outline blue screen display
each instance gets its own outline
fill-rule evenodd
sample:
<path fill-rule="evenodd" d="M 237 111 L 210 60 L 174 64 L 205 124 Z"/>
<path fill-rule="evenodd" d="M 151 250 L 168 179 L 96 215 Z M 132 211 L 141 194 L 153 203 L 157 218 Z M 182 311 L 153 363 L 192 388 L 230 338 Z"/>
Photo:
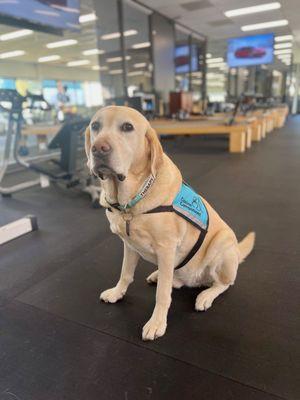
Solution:
<path fill-rule="evenodd" d="M 273 33 L 269 34 L 264 34 L 252 36 L 247 36 L 238 38 L 228 39 L 227 58 L 227 62 L 229 67 L 239 67 L 263 64 L 268 64 L 273 62 L 273 58 L 274 34 Z"/>
<path fill-rule="evenodd" d="M 79 29 L 79 15 L 80 13 L 79 0 L 13 0 L 13 6 L 11 1 L 0 1 L 0 14 L 6 15 L 18 19 L 20 19 L 46 26 L 54 28 L 75 30 Z"/>
<path fill-rule="evenodd" d="M 180 45 L 175 48 L 175 73 L 177 74 L 184 73 L 188 73 L 190 70 L 190 64 L 189 66 L 190 58 L 190 47 L 187 45 Z M 194 72 L 199 70 L 199 66 L 198 59 L 199 55 L 198 46 L 193 44 L 191 46 L 191 72 Z"/>

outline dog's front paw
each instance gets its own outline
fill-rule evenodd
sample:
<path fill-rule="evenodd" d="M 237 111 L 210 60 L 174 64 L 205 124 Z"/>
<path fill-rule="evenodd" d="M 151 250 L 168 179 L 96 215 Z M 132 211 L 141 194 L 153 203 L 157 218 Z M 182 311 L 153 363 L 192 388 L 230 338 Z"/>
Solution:
<path fill-rule="evenodd" d="M 151 340 L 155 340 L 155 339 L 164 335 L 166 331 L 167 324 L 166 320 L 162 320 L 158 318 L 152 317 L 151 317 L 149 321 L 144 325 L 142 334 L 142 338 L 144 341 Z"/>
<path fill-rule="evenodd" d="M 116 302 L 124 297 L 124 293 L 123 293 L 115 287 L 104 291 L 100 294 L 100 300 L 101 300 L 107 303 L 116 303 Z"/>
<path fill-rule="evenodd" d="M 205 311 L 211 307 L 214 299 L 216 299 L 215 298 L 208 288 L 202 292 L 197 296 L 195 306 L 196 311 Z"/>

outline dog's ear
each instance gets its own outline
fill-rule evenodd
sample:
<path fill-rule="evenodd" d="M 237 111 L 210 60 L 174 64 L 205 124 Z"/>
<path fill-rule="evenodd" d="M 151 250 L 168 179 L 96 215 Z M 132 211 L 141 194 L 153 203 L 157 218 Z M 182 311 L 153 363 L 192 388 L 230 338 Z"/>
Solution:
<path fill-rule="evenodd" d="M 152 173 L 155 177 L 159 168 L 163 162 L 163 150 L 161 144 L 157 135 L 154 129 L 149 124 L 146 133 L 146 138 L 148 141 L 150 149 L 151 174 Z"/>
<path fill-rule="evenodd" d="M 91 141 L 90 134 L 90 130 L 89 126 L 88 126 L 85 131 L 85 150 L 87 157 L 88 161 L 87 162 L 88 167 L 89 167 L 90 155 Z"/>

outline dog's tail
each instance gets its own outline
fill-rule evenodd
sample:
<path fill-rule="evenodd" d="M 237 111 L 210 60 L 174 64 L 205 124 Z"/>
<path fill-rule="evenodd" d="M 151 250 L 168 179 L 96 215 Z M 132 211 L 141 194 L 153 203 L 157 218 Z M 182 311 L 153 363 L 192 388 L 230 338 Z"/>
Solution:
<path fill-rule="evenodd" d="M 251 232 L 247 234 L 243 240 L 238 243 L 238 246 L 240 254 L 240 262 L 243 262 L 245 258 L 249 255 L 252 250 L 254 246 L 255 240 L 255 232 Z"/>

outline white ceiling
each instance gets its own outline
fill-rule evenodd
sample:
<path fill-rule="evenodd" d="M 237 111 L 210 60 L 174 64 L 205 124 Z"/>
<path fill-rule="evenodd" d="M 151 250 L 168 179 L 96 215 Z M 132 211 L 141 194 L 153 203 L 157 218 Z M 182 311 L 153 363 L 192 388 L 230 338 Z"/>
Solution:
<path fill-rule="evenodd" d="M 288 34 L 292 31 L 298 41 L 300 41 L 300 0 L 281 0 L 282 7 L 277 10 L 253 14 L 232 18 L 225 17 L 224 12 L 229 10 L 263 4 L 272 2 L 273 0 L 200 0 L 196 1 L 186 0 L 141 0 L 140 2 L 185 25 L 205 35 L 210 39 L 219 39 L 246 35 L 240 28 L 244 25 L 269 21 L 280 19 L 289 19 L 289 26 L 274 29 L 275 33 L 279 35 Z M 259 33 L 271 31 L 269 30 L 263 30 Z"/>
<path fill-rule="evenodd" d="M 300 62 L 300 0 L 279 0 L 282 6 L 280 9 L 252 14 L 231 18 L 225 17 L 224 12 L 230 10 L 269 3 L 276 0 L 148 0 L 139 0 L 139 2 L 155 10 L 204 35 L 208 37 L 208 50 L 215 57 L 221 56 L 225 57 L 228 38 L 252 34 L 261 33 L 274 32 L 276 36 L 290 34 L 294 34 L 294 46 L 295 60 Z M 285 19 L 289 20 L 289 25 L 277 28 L 245 32 L 241 31 L 241 26 L 246 25 L 271 21 Z M 286 69 L 285 65 L 275 58 L 275 68 L 282 68 Z"/>
<path fill-rule="evenodd" d="M 232 9 L 262 4 L 274 0 L 201 0 L 197 1 L 185 0 L 140 0 L 139 2 L 158 11 L 192 29 L 207 36 L 209 40 L 209 51 L 216 57 L 225 55 L 226 47 L 226 38 L 245 35 L 241 30 L 242 25 L 286 18 L 289 22 L 288 26 L 274 29 L 275 34 L 280 35 L 293 33 L 295 37 L 295 42 L 300 44 L 300 0 L 281 0 L 282 8 L 274 11 L 258 13 L 231 19 L 225 17 L 224 12 Z M 77 38 L 78 45 L 50 50 L 46 48 L 46 43 L 61 39 L 57 36 L 39 32 L 27 37 L 0 43 L 0 53 L 13 50 L 25 50 L 26 54 L 13 60 L 20 62 L 36 62 L 39 57 L 55 54 L 61 55 L 62 59 L 50 65 L 65 65 L 69 61 L 85 58 L 88 58 L 82 55 L 82 51 L 98 47 L 96 36 L 117 30 L 117 22 L 110 20 L 112 3 L 104 2 L 103 9 L 104 20 L 100 18 L 97 24 L 91 23 L 83 25 L 80 32 L 65 32 L 64 38 Z M 135 36 L 126 38 L 126 45 L 130 46 L 134 43 L 142 42 L 146 40 L 142 35 L 147 31 L 144 21 L 133 12 L 126 12 L 125 29 L 136 28 L 139 33 Z M 93 0 L 81 0 L 81 14 L 86 14 L 92 12 L 94 8 Z M 98 56 L 88 56 L 91 64 L 83 68 L 89 69 L 98 63 Z M 100 44 L 107 53 L 112 51 L 112 40 Z M 10 32 L 16 29 L 5 25 L 0 25 L 0 34 Z M 261 33 L 266 31 L 254 31 L 254 33 Z M 117 45 L 119 40 L 114 41 Z"/>

